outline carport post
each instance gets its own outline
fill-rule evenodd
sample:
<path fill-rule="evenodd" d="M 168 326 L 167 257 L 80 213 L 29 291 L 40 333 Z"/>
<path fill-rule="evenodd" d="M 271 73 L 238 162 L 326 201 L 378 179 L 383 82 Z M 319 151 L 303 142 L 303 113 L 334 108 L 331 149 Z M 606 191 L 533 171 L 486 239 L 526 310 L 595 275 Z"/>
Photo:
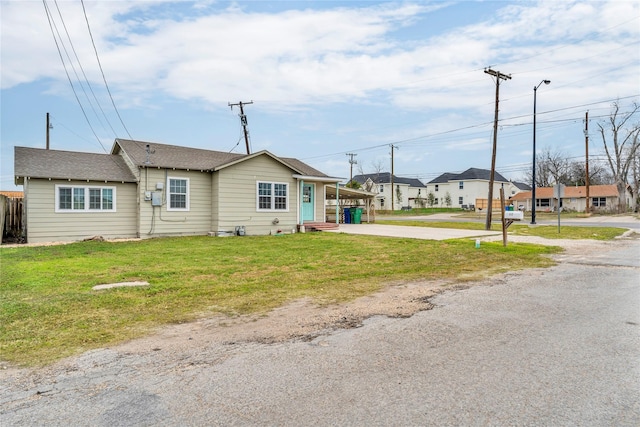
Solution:
<path fill-rule="evenodd" d="M 299 220 L 300 225 L 304 225 L 303 201 L 304 203 L 304 182 L 301 178 L 300 180 L 299 201 Z"/>
<path fill-rule="evenodd" d="M 339 184 L 340 183 L 336 182 L 336 224 L 339 224 L 339 208 L 340 210 L 339 203 Z"/>

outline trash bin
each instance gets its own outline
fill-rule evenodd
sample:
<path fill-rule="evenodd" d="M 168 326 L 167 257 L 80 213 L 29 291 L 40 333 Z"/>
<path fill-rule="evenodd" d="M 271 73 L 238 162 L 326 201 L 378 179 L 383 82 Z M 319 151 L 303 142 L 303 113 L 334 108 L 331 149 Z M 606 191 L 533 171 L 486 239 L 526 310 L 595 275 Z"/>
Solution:
<path fill-rule="evenodd" d="M 351 215 L 350 208 L 344 208 L 344 223 L 346 224 L 350 224 L 351 222 Z"/>
<path fill-rule="evenodd" d="M 361 224 L 361 222 L 362 208 L 352 208 L 352 211 L 354 211 L 353 216 L 353 221 L 351 221 L 355 224 Z"/>

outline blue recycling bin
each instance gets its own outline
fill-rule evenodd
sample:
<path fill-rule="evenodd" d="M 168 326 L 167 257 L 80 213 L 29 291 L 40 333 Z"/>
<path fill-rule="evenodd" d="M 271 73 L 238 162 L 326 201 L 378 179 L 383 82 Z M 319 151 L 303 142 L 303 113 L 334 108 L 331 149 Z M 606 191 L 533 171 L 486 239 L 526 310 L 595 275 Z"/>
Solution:
<path fill-rule="evenodd" d="M 351 222 L 351 215 L 350 208 L 344 208 L 344 223 L 346 224 L 350 224 Z"/>

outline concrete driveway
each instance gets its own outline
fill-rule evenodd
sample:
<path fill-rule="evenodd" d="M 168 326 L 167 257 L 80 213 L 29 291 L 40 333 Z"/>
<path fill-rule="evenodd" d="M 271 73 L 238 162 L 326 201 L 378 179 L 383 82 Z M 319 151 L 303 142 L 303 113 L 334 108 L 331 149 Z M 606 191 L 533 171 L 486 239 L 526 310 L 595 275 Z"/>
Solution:
<path fill-rule="evenodd" d="M 339 230 L 326 230 L 330 232 L 353 234 L 369 235 L 410 238 L 432 240 L 442 240 L 458 238 L 481 238 L 491 236 L 501 235 L 501 232 L 495 231 L 473 230 L 437 228 L 406 226 L 396 225 L 366 224 L 340 224 Z"/>

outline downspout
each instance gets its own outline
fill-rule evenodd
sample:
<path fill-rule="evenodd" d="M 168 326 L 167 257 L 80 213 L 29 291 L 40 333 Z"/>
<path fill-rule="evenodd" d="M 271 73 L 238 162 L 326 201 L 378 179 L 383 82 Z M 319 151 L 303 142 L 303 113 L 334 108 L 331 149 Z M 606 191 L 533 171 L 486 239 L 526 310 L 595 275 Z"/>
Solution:
<path fill-rule="evenodd" d="M 340 183 L 336 182 L 336 224 L 339 224 L 339 208 L 340 210 L 339 203 L 339 184 Z"/>

